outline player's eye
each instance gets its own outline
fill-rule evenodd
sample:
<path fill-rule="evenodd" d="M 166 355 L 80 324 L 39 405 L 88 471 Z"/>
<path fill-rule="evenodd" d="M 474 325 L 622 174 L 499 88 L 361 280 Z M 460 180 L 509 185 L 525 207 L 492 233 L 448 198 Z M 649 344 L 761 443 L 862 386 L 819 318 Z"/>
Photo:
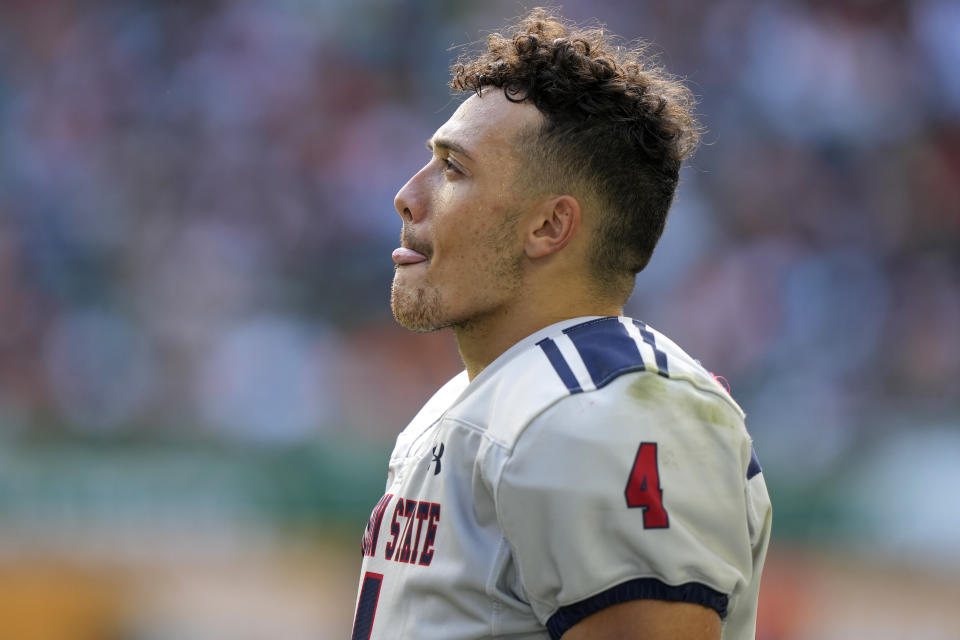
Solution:
<path fill-rule="evenodd" d="M 462 174 L 462 172 L 454 162 L 448 157 L 442 157 L 441 160 L 443 164 L 443 169 L 444 173 Z"/>

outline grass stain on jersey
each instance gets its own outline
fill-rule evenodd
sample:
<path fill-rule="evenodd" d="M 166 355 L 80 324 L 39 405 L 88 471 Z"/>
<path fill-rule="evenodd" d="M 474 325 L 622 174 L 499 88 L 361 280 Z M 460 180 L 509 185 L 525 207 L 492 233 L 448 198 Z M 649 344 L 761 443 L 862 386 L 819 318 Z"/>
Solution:
<path fill-rule="evenodd" d="M 641 401 L 658 401 L 664 394 L 668 380 L 656 375 L 646 375 L 642 374 L 637 376 L 636 380 L 630 384 L 627 390 L 630 396 Z"/>
<path fill-rule="evenodd" d="M 632 398 L 640 402 L 647 402 L 663 405 L 664 401 L 668 396 L 667 385 L 674 385 L 683 384 L 683 387 L 672 386 L 670 396 L 674 401 L 679 400 L 678 391 L 688 394 L 685 403 L 679 406 L 689 406 L 700 420 L 709 424 L 734 430 L 740 422 L 729 406 L 718 398 L 694 385 L 685 383 L 684 379 L 666 379 L 651 372 L 640 375 L 627 387 L 627 391 Z"/>

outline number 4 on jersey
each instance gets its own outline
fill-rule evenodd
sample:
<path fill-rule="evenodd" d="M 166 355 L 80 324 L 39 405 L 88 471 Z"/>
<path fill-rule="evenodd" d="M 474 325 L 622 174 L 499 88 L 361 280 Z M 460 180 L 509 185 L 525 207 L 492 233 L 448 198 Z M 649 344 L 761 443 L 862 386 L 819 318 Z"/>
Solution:
<path fill-rule="evenodd" d="M 625 490 L 626 503 L 629 508 L 643 508 L 643 525 L 645 529 L 654 528 L 665 528 L 669 526 L 667 513 L 662 504 L 662 493 L 657 462 L 657 444 L 650 442 L 642 442 L 639 448 Z"/>

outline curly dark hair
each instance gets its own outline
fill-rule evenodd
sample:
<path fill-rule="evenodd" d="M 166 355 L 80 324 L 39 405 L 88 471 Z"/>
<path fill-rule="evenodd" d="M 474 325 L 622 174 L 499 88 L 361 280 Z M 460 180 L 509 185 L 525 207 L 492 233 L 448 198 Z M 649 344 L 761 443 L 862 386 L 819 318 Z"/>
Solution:
<path fill-rule="evenodd" d="M 517 102 L 530 101 L 546 118 L 538 131 L 525 132 L 519 145 L 525 156 L 525 186 L 539 192 L 567 193 L 578 198 L 588 215 L 593 209 L 601 218 L 594 248 L 593 270 L 601 290 L 618 294 L 625 300 L 632 291 L 634 276 L 646 266 L 661 235 L 678 182 L 681 163 L 695 151 L 701 130 L 693 115 L 694 96 L 686 86 L 651 60 L 643 43 L 623 47 L 601 27 L 589 28 L 573 25 L 543 8 L 534 9 L 517 24 L 487 37 L 487 50 L 475 56 L 463 55 L 452 68 L 452 89 L 480 93 L 487 87 L 501 88 L 508 99 Z"/>

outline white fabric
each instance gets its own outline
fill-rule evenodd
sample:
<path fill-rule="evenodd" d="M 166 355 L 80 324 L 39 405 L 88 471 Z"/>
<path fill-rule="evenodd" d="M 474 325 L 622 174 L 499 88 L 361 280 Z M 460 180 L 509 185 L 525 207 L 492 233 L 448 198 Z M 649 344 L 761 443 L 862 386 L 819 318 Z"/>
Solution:
<path fill-rule="evenodd" d="M 757 592 L 771 524 L 770 505 L 762 473 L 747 479 L 752 449 L 740 408 L 701 366 L 662 335 L 647 329 L 652 346 L 632 321 L 622 318 L 623 335 L 634 341 L 642 369 L 618 373 L 598 389 L 588 367 L 595 364 L 564 331 L 596 319 L 582 318 L 550 326 L 513 346 L 470 383 L 463 372 L 441 388 L 400 435 L 390 461 L 381 521 L 372 518 L 366 542 L 377 541 L 364 558 L 358 599 L 366 576 L 380 583 L 377 598 L 368 602 L 362 618 L 374 609 L 371 640 L 472 640 L 481 638 L 548 639 L 547 623 L 562 606 L 574 605 L 630 581 L 651 578 L 673 587 L 694 582 L 729 597 L 722 638 L 740 640 L 754 638 Z M 644 528 L 644 509 L 627 507 L 625 492 L 640 444 L 655 443 L 663 507 L 669 516 L 667 528 Z M 572 392 L 538 342 L 550 337 L 583 391 Z M 411 562 L 398 562 L 408 519 Z M 666 355 L 668 378 L 657 368 L 656 350 Z M 407 503 L 415 503 L 412 518 L 405 518 Z M 440 509 L 431 522 L 429 512 L 434 504 Z M 426 548 L 432 521 L 433 540 Z"/>

